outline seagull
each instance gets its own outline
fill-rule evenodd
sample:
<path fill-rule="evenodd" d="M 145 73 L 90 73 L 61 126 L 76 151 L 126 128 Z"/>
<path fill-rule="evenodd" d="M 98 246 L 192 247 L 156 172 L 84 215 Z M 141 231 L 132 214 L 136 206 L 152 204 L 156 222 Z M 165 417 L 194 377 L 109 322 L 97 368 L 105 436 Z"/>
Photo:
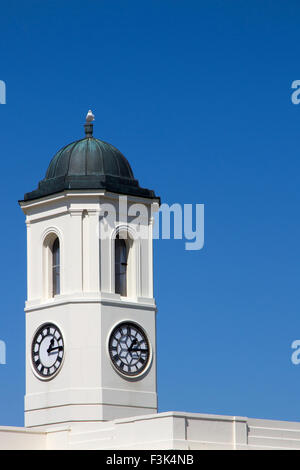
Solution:
<path fill-rule="evenodd" d="M 89 123 L 90 123 L 95 120 L 95 117 L 91 110 L 89 110 L 86 117 L 86 122 Z"/>

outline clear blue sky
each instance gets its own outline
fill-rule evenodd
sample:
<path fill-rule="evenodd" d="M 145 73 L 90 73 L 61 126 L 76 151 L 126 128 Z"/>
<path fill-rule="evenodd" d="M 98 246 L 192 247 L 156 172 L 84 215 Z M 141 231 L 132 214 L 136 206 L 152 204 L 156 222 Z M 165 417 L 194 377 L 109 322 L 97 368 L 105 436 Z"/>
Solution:
<path fill-rule="evenodd" d="M 185 251 L 183 241 L 155 241 L 155 290 L 158 307 L 158 377 L 159 411 L 175 410 L 300 421 L 299 397 L 300 367 L 291 363 L 291 342 L 300 338 L 300 184 L 300 106 L 293 105 L 290 98 L 292 81 L 300 78 L 299 46 L 300 42 L 300 5 L 298 0 L 193 1 L 163 0 L 15 1 L 1 3 L 0 52 L 0 78 L 7 84 L 7 105 L 0 105 L 1 159 L 1 211 L 2 229 L 0 338 L 7 343 L 7 365 L 0 365 L 0 425 L 23 425 L 23 396 L 25 391 L 24 356 L 24 304 L 26 293 L 26 242 L 24 218 L 17 202 L 28 191 L 35 189 L 55 152 L 64 145 L 84 135 L 82 126 L 87 109 L 92 108 L 96 116 L 95 135 L 119 148 L 129 160 L 142 186 L 155 189 L 165 203 L 205 203 L 205 245 L 202 251 Z"/>

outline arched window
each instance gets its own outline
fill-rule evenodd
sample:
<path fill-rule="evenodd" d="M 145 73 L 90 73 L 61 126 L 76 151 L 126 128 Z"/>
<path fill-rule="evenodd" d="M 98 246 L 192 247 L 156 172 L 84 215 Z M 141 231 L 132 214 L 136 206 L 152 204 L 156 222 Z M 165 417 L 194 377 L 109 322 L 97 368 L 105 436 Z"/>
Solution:
<path fill-rule="evenodd" d="M 61 281 L 60 277 L 61 271 L 61 246 L 60 239 L 56 233 L 50 230 L 44 239 L 43 244 L 43 295 L 44 299 L 48 299 L 61 294 Z"/>
<path fill-rule="evenodd" d="M 60 293 L 60 251 L 59 240 L 60 239 L 56 238 L 52 246 L 52 286 L 53 290 L 52 294 L 53 296 L 61 294 Z"/>
<path fill-rule="evenodd" d="M 115 240 L 115 292 L 123 296 L 127 296 L 127 262 L 128 254 L 127 249 L 126 242 L 122 237 L 121 239 L 118 234 Z"/>

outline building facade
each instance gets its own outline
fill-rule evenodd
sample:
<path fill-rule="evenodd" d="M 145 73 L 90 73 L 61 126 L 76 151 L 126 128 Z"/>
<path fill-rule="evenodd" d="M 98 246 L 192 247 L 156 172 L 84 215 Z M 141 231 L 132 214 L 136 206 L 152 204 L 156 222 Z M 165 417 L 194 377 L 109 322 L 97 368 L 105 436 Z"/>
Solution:
<path fill-rule="evenodd" d="M 300 448 L 300 424 L 258 420 L 250 420 L 246 418 L 169 412 L 157 414 L 156 355 L 156 306 L 153 291 L 153 215 L 159 208 L 160 200 L 153 191 L 140 186 L 126 158 L 114 146 L 93 137 L 93 115 L 89 111 L 85 126 L 85 137 L 62 148 L 51 160 L 45 177 L 39 184 L 37 189 L 26 194 L 20 205 L 26 217 L 27 235 L 27 267 L 28 287 L 25 307 L 26 323 L 26 373 L 25 428 L 0 427 L 0 449 L 193 449 Z"/>

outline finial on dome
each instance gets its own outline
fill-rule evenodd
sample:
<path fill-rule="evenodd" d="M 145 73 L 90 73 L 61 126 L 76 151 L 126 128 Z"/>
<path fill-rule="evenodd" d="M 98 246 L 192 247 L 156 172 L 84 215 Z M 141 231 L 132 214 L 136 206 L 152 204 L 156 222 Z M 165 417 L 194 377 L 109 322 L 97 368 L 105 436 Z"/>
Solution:
<path fill-rule="evenodd" d="M 93 126 L 92 121 L 96 120 L 95 119 L 95 117 L 91 110 L 89 110 L 86 116 L 86 122 L 84 126 L 85 130 L 86 137 L 92 137 L 93 135 Z"/>

